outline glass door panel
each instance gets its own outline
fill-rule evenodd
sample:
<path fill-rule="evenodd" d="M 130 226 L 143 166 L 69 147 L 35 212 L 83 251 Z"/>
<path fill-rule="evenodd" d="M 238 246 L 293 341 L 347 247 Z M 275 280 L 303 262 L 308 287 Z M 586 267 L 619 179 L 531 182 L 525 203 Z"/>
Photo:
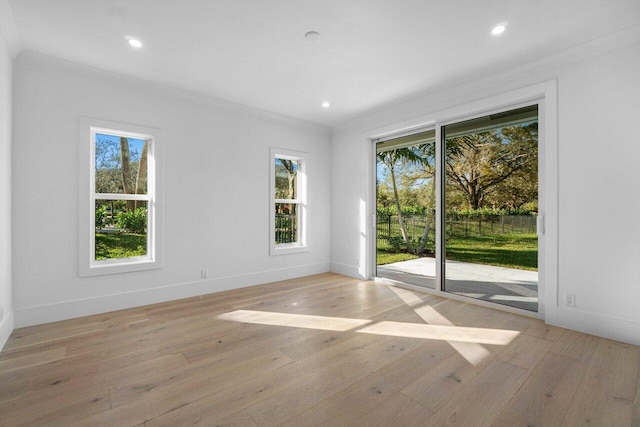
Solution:
<path fill-rule="evenodd" d="M 435 153 L 435 129 L 429 130 L 380 142 L 376 146 L 376 192 L 377 216 L 376 257 L 376 276 L 435 289 L 436 277 L 436 262 L 435 258 L 436 238 L 435 228 L 436 208 Z"/>
<path fill-rule="evenodd" d="M 538 240 L 536 229 L 538 202 L 538 109 L 535 105 L 445 126 L 442 128 L 443 152 L 443 203 L 442 222 L 444 265 L 444 291 L 538 312 Z"/>

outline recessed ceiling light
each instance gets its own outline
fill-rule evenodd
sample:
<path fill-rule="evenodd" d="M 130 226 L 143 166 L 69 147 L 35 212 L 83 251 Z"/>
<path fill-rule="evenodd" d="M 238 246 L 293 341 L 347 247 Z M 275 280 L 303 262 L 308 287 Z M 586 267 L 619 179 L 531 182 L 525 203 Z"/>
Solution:
<path fill-rule="evenodd" d="M 320 36 L 320 35 L 318 32 L 314 31 L 310 31 L 305 34 L 305 38 L 310 42 L 315 42 L 319 40 Z"/>
<path fill-rule="evenodd" d="M 131 46 L 137 48 L 141 48 L 142 46 L 142 42 L 139 40 L 132 38 L 131 37 L 128 41 Z"/>
<path fill-rule="evenodd" d="M 322 103 L 322 107 L 324 108 L 328 108 L 330 107 L 330 103 L 329 101 L 325 101 Z"/>
<path fill-rule="evenodd" d="M 496 26 L 491 30 L 491 34 L 495 36 L 502 34 L 506 29 L 506 24 L 501 24 Z"/>

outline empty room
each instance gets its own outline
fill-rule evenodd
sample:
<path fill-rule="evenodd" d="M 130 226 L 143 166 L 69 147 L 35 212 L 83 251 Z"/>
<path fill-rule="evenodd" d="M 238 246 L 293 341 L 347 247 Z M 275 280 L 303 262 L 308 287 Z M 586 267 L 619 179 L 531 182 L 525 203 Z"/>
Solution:
<path fill-rule="evenodd" d="M 636 125 L 640 112 L 640 3 L 636 0 L 341 0 L 186 0 L 0 0 L 0 426 L 174 426 L 185 425 L 288 426 L 640 426 L 640 242 L 640 189 L 640 153 Z"/>

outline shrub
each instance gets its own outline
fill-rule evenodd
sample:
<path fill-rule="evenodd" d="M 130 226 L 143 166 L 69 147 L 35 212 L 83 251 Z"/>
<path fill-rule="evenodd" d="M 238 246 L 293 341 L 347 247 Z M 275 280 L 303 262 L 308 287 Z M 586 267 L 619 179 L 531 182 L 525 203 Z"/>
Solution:
<path fill-rule="evenodd" d="M 406 250 L 406 245 L 402 237 L 400 236 L 390 236 L 388 239 L 389 244 L 391 251 L 396 252 L 400 252 L 404 250 Z"/>
<path fill-rule="evenodd" d="M 105 205 L 101 206 L 95 210 L 95 225 L 96 229 L 99 229 L 109 225 L 109 216 L 107 211 L 107 207 L 108 206 Z"/>
<path fill-rule="evenodd" d="M 128 232 L 141 234 L 145 233 L 147 224 L 147 211 L 146 207 L 141 207 L 131 211 L 124 211 L 117 214 L 117 224 L 119 228 Z"/>

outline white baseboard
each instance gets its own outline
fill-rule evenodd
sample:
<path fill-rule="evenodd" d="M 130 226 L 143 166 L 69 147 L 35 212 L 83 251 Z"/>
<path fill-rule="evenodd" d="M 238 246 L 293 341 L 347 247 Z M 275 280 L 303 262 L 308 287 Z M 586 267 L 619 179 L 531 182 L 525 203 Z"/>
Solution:
<path fill-rule="evenodd" d="M 564 307 L 558 307 L 556 320 L 552 325 L 611 339 L 620 341 L 636 345 L 640 345 L 640 323 L 628 320 L 600 314 Z"/>
<path fill-rule="evenodd" d="M 46 323 L 147 305 L 240 288 L 328 272 L 331 265 L 327 262 L 283 269 L 266 271 L 178 284 L 130 292 L 36 306 L 18 308 L 14 310 L 15 328 L 30 326 Z"/>
<path fill-rule="evenodd" d="M 3 316 L 0 322 L 0 350 L 2 350 L 12 332 L 14 328 L 14 318 L 13 311 L 5 307 L 3 312 Z"/>
<path fill-rule="evenodd" d="M 348 265 L 340 263 L 331 262 L 331 272 L 342 275 L 359 279 L 366 279 L 359 271 L 358 266 Z"/>

